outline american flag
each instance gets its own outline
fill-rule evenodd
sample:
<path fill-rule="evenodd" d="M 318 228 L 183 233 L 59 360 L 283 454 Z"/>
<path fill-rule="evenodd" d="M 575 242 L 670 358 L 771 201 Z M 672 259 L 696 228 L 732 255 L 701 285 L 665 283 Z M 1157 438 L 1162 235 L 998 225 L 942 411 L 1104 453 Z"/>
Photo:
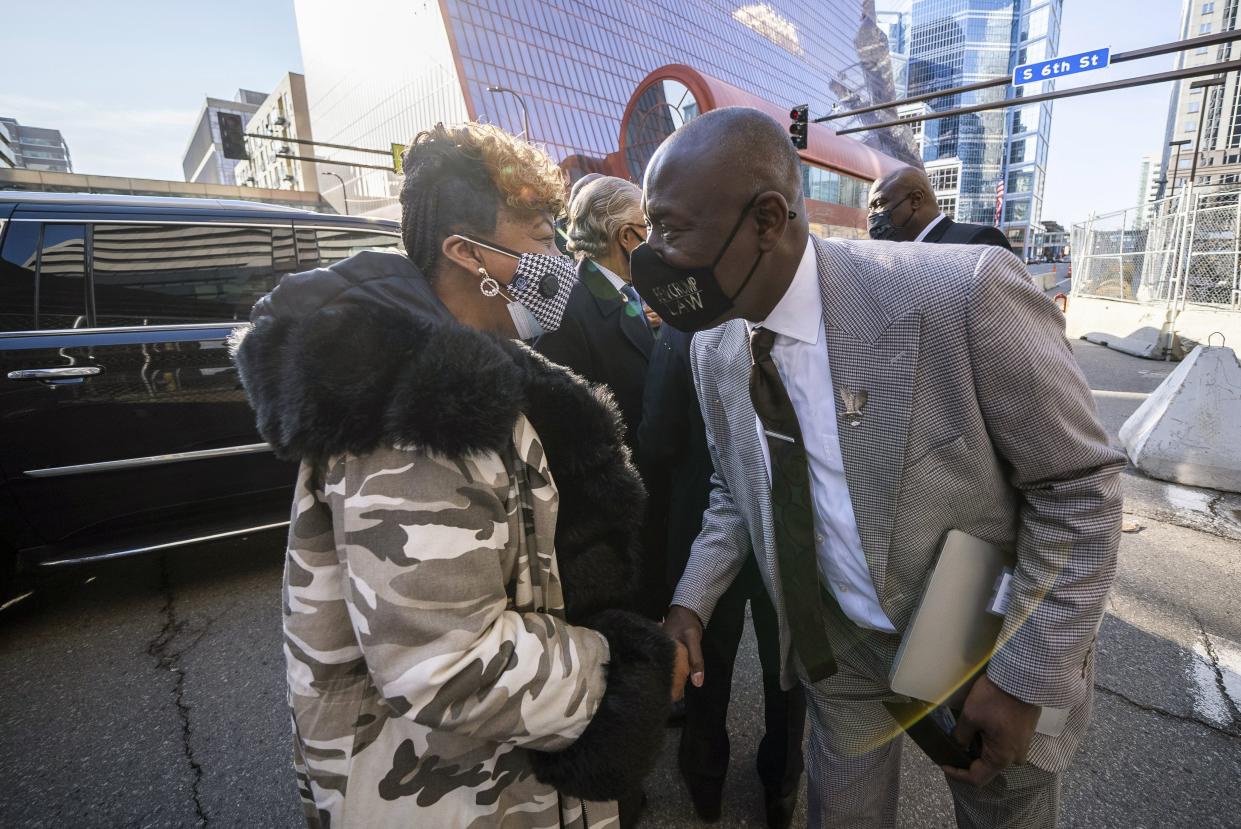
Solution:
<path fill-rule="evenodd" d="M 1002 180 L 997 183 L 996 193 L 994 225 L 999 228 L 1001 222 L 1002 207 L 1005 193 L 1005 185 Z"/>

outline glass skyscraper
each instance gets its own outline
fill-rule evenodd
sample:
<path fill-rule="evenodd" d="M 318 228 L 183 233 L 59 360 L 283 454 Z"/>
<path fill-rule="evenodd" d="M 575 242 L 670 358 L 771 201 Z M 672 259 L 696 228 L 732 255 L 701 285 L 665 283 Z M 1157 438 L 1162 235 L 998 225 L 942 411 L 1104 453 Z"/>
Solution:
<path fill-rule="evenodd" d="M 906 98 L 1010 74 L 1016 66 L 1057 56 L 1062 0 L 878 0 L 877 18 L 895 54 L 899 95 Z M 1052 112 L 1051 102 L 927 121 L 917 130 L 924 164 L 943 207 L 960 221 L 995 224 L 1000 183 L 1004 183 L 1001 224 L 1016 250 L 1026 248 L 1039 228 Z M 1047 81 L 1017 89 L 1010 85 L 933 99 L 923 104 L 902 109 L 902 115 L 929 110 L 943 110 L 1051 91 L 1055 82 Z"/>
<path fill-rule="evenodd" d="M 439 121 L 485 120 L 518 134 L 524 130 L 572 173 L 608 168 L 608 158 L 620 150 L 623 116 L 640 83 L 655 69 L 680 63 L 779 107 L 809 103 L 812 118 L 828 113 L 834 107 L 892 99 L 896 94 L 886 42 L 874 17 L 874 0 L 774 0 L 753 3 L 704 0 L 357 0 L 344 7 L 330 0 L 295 0 L 312 125 L 318 141 L 382 148 L 403 142 Z M 354 209 L 391 210 L 397 182 L 390 175 L 342 166 L 322 166 L 350 179 L 349 200 Z M 917 162 L 907 129 L 861 133 L 858 140 L 888 157 Z M 659 101 L 660 113 L 637 112 L 638 119 L 679 122 L 693 115 L 691 102 Z M 375 163 L 376 157 L 322 152 L 335 161 Z M 873 123 L 895 114 L 879 112 L 865 117 Z"/>

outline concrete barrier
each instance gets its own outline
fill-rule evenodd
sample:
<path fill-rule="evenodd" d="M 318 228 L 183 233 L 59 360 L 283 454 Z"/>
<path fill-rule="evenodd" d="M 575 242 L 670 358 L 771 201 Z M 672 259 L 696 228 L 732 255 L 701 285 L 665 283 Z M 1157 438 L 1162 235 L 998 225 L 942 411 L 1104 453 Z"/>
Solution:
<path fill-rule="evenodd" d="M 1145 305 L 1129 301 L 1073 295 L 1069 298 L 1066 319 L 1066 335 L 1071 339 L 1084 339 L 1134 356 L 1157 359 L 1162 357 L 1167 340 L 1168 307 Z"/>
<path fill-rule="evenodd" d="M 1241 310 L 1201 305 L 1188 305 L 1176 312 L 1164 304 L 1145 304 L 1133 301 L 1075 295 L 1070 297 L 1066 317 L 1066 335 L 1071 339 L 1083 339 L 1132 355 L 1150 359 L 1164 359 L 1170 331 L 1175 331 L 1172 341 L 1174 360 L 1201 343 L 1207 343 L 1213 332 L 1222 335 L 1227 343 L 1241 343 Z"/>
<path fill-rule="evenodd" d="M 1067 266 L 1059 263 L 1041 263 L 1028 266 L 1028 271 L 1034 283 L 1045 291 L 1055 288 L 1059 282 L 1066 277 Z"/>
<path fill-rule="evenodd" d="M 1152 477 L 1188 485 L 1241 493 L 1241 369 L 1232 348 L 1197 346 L 1178 366 L 1125 423 L 1120 430 L 1119 439 L 1131 461 L 1143 472 Z"/>

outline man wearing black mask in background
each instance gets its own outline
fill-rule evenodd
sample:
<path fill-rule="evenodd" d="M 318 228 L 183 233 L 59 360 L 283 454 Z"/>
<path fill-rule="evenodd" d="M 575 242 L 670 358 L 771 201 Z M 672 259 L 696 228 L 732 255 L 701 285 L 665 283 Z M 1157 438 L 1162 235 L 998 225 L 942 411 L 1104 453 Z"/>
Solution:
<path fill-rule="evenodd" d="M 883 241 L 919 242 L 947 244 L 987 244 L 1011 250 L 1009 242 L 1001 231 L 992 226 L 955 222 L 941 212 L 929 180 L 924 172 L 912 167 L 903 167 L 874 182 L 869 193 L 868 206 L 868 231 L 872 239 Z"/>

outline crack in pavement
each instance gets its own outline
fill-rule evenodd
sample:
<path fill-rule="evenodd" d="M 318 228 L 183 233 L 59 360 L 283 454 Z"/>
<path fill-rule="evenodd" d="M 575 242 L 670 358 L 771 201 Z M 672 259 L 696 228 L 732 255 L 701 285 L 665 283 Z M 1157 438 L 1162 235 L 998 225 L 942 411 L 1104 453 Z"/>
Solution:
<path fill-rule="evenodd" d="M 189 716 L 190 710 L 184 699 L 185 672 L 178 664 L 186 649 L 174 650 L 172 646 L 174 640 L 184 627 L 186 623 L 177 619 L 174 594 L 168 569 L 166 556 L 161 556 L 160 571 L 160 588 L 166 602 L 160 610 L 165 620 L 162 629 L 148 645 L 147 653 L 156 660 L 156 668 L 174 673 L 173 699 L 181 724 L 182 750 L 192 772 L 191 793 L 195 811 L 200 826 L 205 827 L 209 825 L 209 818 L 201 799 L 200 791 L 203 775 L 203 768 L 194 757 L 192 743 L 192 729 Z M 191 645 L 196 644 L 205 634 L 205 629 Z"/>
<path fill-rule="evenodd" d="M 1241 710 L 1239 710 L 1236 702 L 1229 693 L 1217 653 L 1203 622 L 1196 613 L 1192 617 L 1197 625 L 1201 638 L 1213 672 L 1217 688 L 1227 708 L 1235 727 L 1241 728 Z"/>
<path fill-rule="evenodd" d="M 1121 692 L 1096 682 L 1095 686 L 1097 690 L 1109 696 L 1120 700 L 1135 708 L 1167 718 L 1204 727 L 1228 737 L 1235 739 L 1241 739 L 1241 732 L 1195 717 L 1176 713 L 1161 707 L 1140 702 Z"/>

